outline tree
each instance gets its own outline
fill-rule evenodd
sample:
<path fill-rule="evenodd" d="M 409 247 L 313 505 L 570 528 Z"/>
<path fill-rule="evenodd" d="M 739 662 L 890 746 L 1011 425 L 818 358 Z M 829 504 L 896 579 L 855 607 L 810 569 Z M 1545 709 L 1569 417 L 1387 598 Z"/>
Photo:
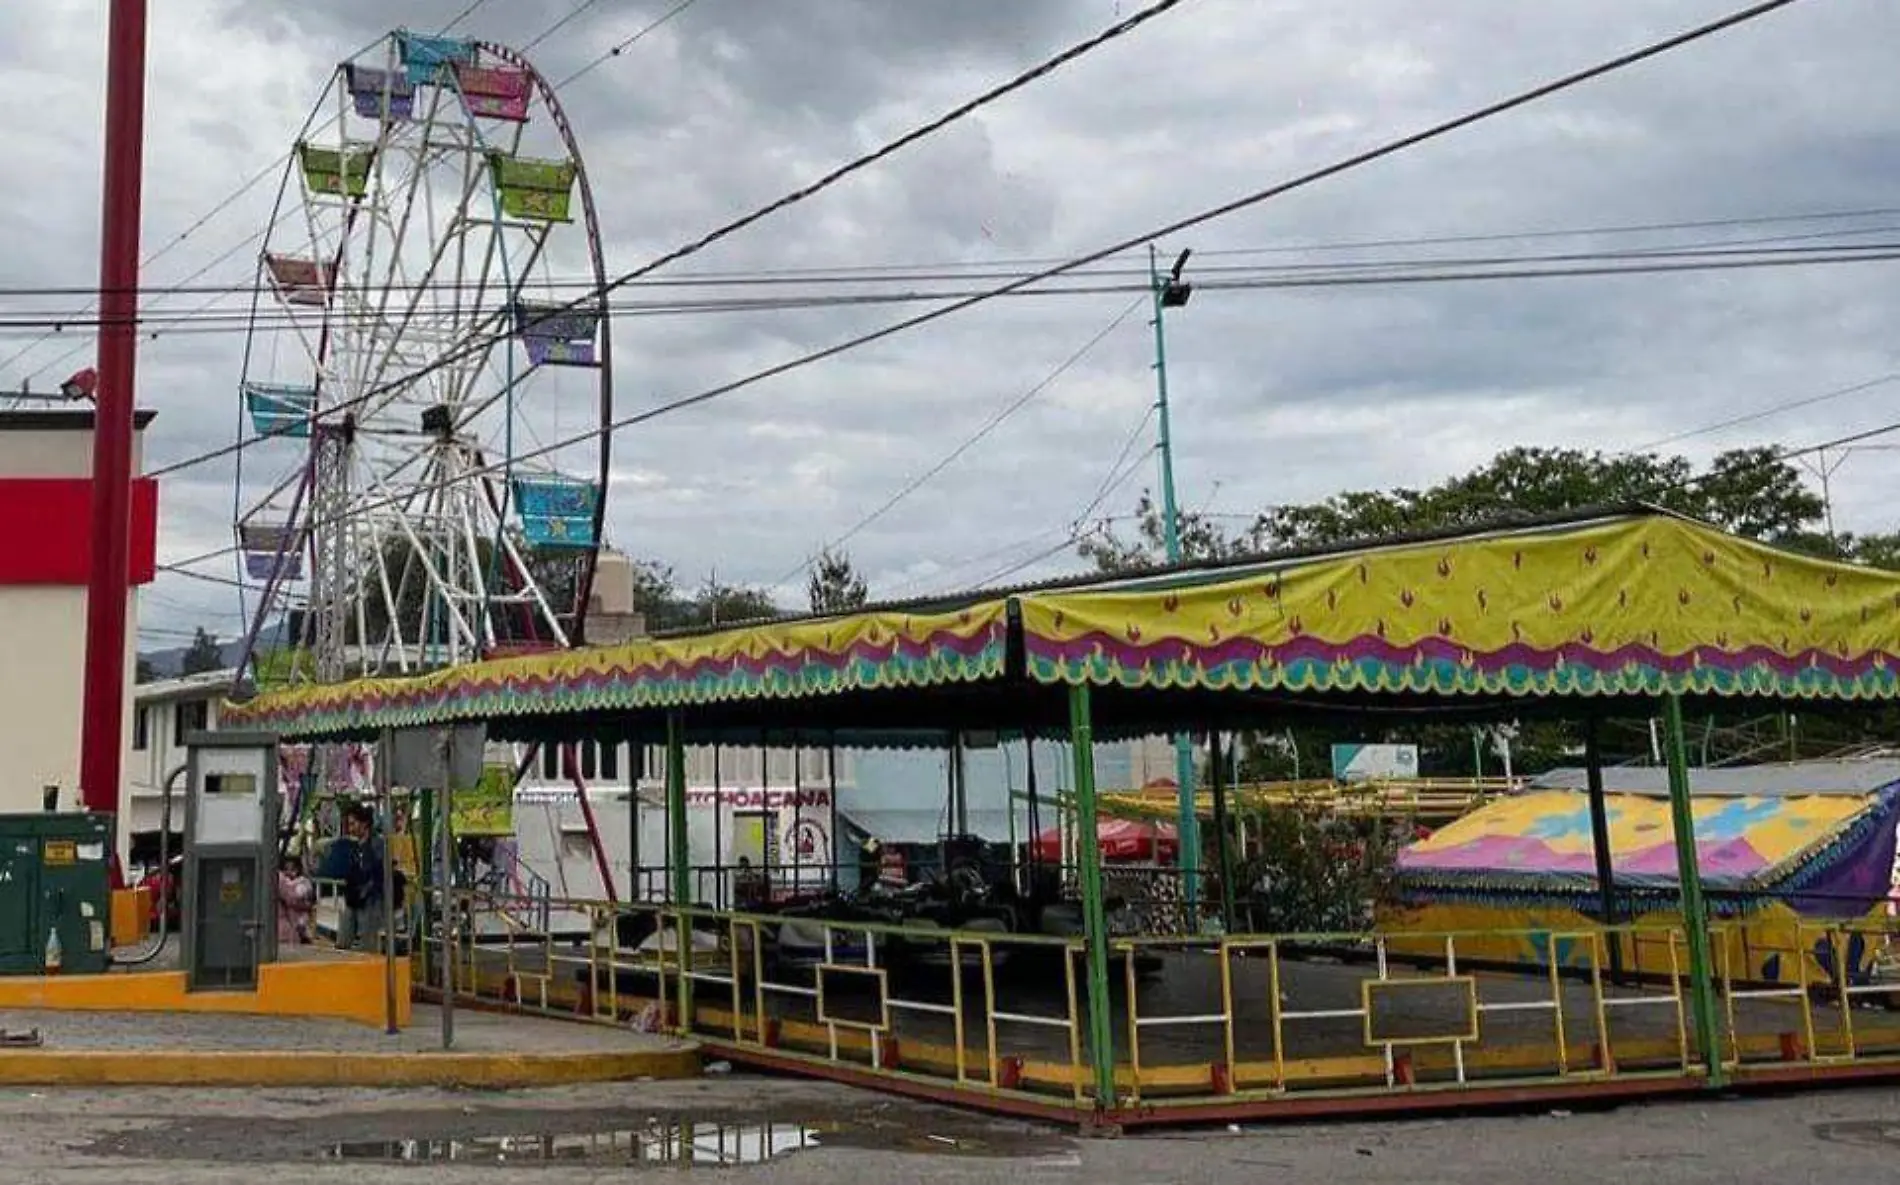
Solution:
<path fill-rule="evenodd" d="M 160 676 L 156 667 L 146 656 L 140 655 L 136 660 L 135 682 L 141 684 L 156 681 Z"/>
<path fill-rule="evenodd" d="M 1144 490 L 1136 505 L 1137 536 L 1126 542 L 1117 536 L 1104 521 L 1095 532 L 1079 540 L 1078 553 L 1105 574 L 1148 570 L 1166 564 L 1167 550 L 1162 516 L 1149 491 Z M 1183 560 L 1200 561 L 1228 559 L 1259 549 L 1260 541 L 1253 529 L 1231 537 L 1198 511 L 1178 511 L 1176 517 Z"/>
<path fill-rule="evenodd" d="M 1340 493 L 1315 503 L 1280 506 L 1265 511 L 1241 531 L 1229 534 L 1193 511 L 1177 516 L 1185 559 L 1219 559 L 1261 550 L 1329 546 L 1422 531 L 1453 529 L 1646 501 L 1750 538 L 1832 554 L 1845 554 L 1818 532 L 1825 506 L 1776 448 L 1765 446 L 1722 453 L 1701 476 L 1685 457 L 1655 454 L 1614 454 L 1566 448 L 1517 447 L 1498 454 L 1486 465 L 1423 490 L 1404 488 Z M 1145 491 L 1136 507 L 1137 538 L 1125 542 L 1105 526 L 1078 546 L 1079 553 L 1105 572 L 1137 571 L 1156 566 L 1164 553 L 1161 514 Z M 1900 557 L 1900 539 L 1893 539 L 1883 553 L 1888 559 Z"/>
<path fill-rule="evenodd" d="M 690 625 L 691 602 L 680 595 L 672 567 L 655 560 L 641 559 L 633 561 L 633 608 L 642 616 L 649 631 L 657 633 Z"/>
<path fill-rule="evenodd" d="M 1856 561 L 1874 567 L 1890 569 L 1900 569 L 1900 533 L 1882 533 L 1856 537 L 1849 535 L 1842 538 L 1847 554 Z"/>
<path fill-rule="evenodd" d="M 826 548 L 818 556 L 809 573 L 807 589 L 810 608 L 814 613 L 834 613 L 845 612 L 862 607 L 868 599 L 868 589 L 865 581 L 856 571 L 847 553 Z"/>
<path fill-rule="evenodd" d="M 1340 933 L 1361 931 L 1372 926 L 1372 905 L 1390 899 L 1395 888 L 1398 850 L 1412 838 L 1412 828 L 1406 820 L 1356 819 L 1339 814 L 1318 801 L 1296 802 L 1248 813 L 1247 822 L 1254 854 L 1243 859 L 1236 871 L 1236 897 L 1246 911 L 1248 930 L 1257 933 Z"/>
<path fill-rule="evenodd" d="M 181 659 L 181 669 L 184 676 L 221 670 L 224 666 L 223 649 L 216 639 L 202 627 L 197 627 L 193 641 Z"/>
<path fill-rule="evenodd" d="M 1695 488 L 1695 499 L 1688 511 L 1734 533 L 1772 543 L 1795 543 L 1821 522 L 1827 509 L 1824 500 L 1808 488 L 1800 471 L 1780 457 L 1780 450 L 1769 445 L 1720 453 Z"/>
<path fill-rule="evenodd" d="M 1652 454 L 1610 454 L 1566 448 L 1517 447 L 1500 453 L 1484 466 L 1421 491 L 1406 489 L 1342 494 L 1316 504 L 1281 507 L 1262 514 L 1252 531 L 1264 544 L 1277 547 L 1325 545 L 1394 534 L 1401 530 L 1457 529 L 1518 517 L 1539 517 L 1646 501 L 1744 536 L 1778 543 L 1796 540 L 1820 521 L 1824 508 L 1820 498 L 1807 489 L 1798 471 L 1769 446 L 1722 453 L 1700 477 L 1688 458 Z"/>
<path fill-rule="evenodd" d="M 634 609 L 643 616 L 650 633 L 703 628 L 778 616 L 780 611 L 764 590 L 724 585 L 711 578 L 696 592 L 689 595 L 680 590 L 673 568 L 659 560 L 634 560 Z"/>
<path fill-rule="evenodd" d="M 719 584 L 716 580 L 710 580 L 689 605 L 686 626 L 697 628 L 721 626 L 772 618 L 781 614 L 767 591 Z"/>

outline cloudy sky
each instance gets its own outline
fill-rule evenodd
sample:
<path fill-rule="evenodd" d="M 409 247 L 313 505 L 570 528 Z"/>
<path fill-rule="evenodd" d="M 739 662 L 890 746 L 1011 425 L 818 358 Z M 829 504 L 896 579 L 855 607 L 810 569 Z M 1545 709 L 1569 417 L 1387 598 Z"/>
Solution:
<path fill-rule="evenodd" d="M 1889 374 L 1900 307 L 1889 262 L 1677 275 L 1295 289 L 1205 289 L 1168 326 L 1182 502 L 1227 516 L 1352 488 L 1435 481 L 1517 443 L 1627 448 L 1678 435 L 1693 457 L 1757 440 L 1800 444 L 1900 419 L 1900 383 L 1717 431 L 1720 421 Z M 680 274 L 903 265 L 997 271 L 1098 248 L 1726 11 L 1730 0 L 1354 0 L 1194 0 L 985 112 L 671 270 Z M 1538 106 L 1161 243 L 1212 269 L 1702 246 L 1730 240 L 1888 242 L 1900 208 L 1900 84 L 1890 68 L 1900 9 L 1884 0 L 1809 0 L 1761 21 Z M 783 192 L 1128 14 L 1133 0 L 701 0 L 561 91 L 593 182 L 609 272 L 624 271 Z M 1110 293 L 999 301 L 614 436 L 609 541 L 696 580 L 770 584 L 789 575 L 1117 321 L 1132 297 Z M 201 223 L 204 214 L 287 151 L 335 64 L 399 23 L 434 30 L 467 0 L 164 0 L 153 5 L 144 229 L 150 287 L 173 285 L 235 250 L 193 283 L 246 283 L 273 206 L 276 174 Z M 1150 328 L 1137 310 L 1017 414 L 847 544 L 878 593 L 916 592 L 1075 567 L 1064 540 L 1123 455 L 1134 461 L 1093 517 L 1126 514 L 1152 471 Z M 84 286 L 95 277 L 104 5 L 69 0 L 0 9 L 0 65 L 42 118 L 8 120 L 1 131 L 14 197 L 0 288 Z M 907 315 L 913 305 L 621 317 L 614 326 L 616 414 L 633 414 Z M 243 332 L 161 335 L 140 354 L 141 404 L 159 410 L 146 458 L 163 464 L 230 441 L 236 426 Z M 490 0 L 462 31 L 519 46 L 583 8 L 530 54 L 551 81 L 584 67 L 672 5 L 657 0 Z M 230 542 L 233 469 L 222 461 L 165 480 L 161 556 L 174 561 Z M 230 590 L 166 575 L 141 613 L 152 646 L 191 624 L 238 630 Z M 1833 478 L 1837 515 L 1846 528 L 1894 529 L 1887 453 L 1850 456 Z M 85 361 L 83 342 L 0 335 L 0 386 L 50 385 Z M 1337 250 L 1339 244 L 1732 220 L 1743 226 Z M 45 313 L 48 298 L 8 296 L 9 310 Z M 194 308 L 207 298 L 176 296 L 147 307 Z M 731 291 L 676 289 L 687 300 Z"/>

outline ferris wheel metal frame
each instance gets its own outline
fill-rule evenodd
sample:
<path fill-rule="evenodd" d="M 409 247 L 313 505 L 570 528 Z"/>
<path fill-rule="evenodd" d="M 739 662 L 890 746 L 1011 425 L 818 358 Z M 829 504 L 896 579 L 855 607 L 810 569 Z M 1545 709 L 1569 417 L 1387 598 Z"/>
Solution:
<path fill-rule="evenodd" d="M 521 53 L 495 43 L 396 31 L 383 40 L 383 60 L 371 65 L 368 51 L 340 64 L 292 151 L 260 250 L 240 386 L 238 463 L 233 504 L 240 587 L 256 595 L 239 671 L 263 676 L 258 643 L 274 613 L 286 620 L 291 662 L 271 679 L 333 681 L 353 675 L 424 670 L 516 647 L 566 646 L 580 642 L 603 531 L 611 457 L 612 345 L 603 244 L 587 165 L 556 91 Z M 516 462 L 518 432 L 539 443 L 522 405 L 534 390 L 545 389 L 558 428 L 564 386 L 588 392 L 594 421 L 591 474 L 578 478 Z M 588 272 L 566 300 L 551 270 L 548 242 L 577 216 L 580 233 L 563 236 Z M 564 614 L 553 605 L 536 566 L 551 554 L 571 560 L 571 597 Z M 522 154 L 522 145 L 536 113 L 545 117 L 561 155 L 550 160 Z M 301 345 L 310 379 L 288 383 L 278 356 L 284 334 Z M 280 475 L 246 485 L 245 453 L 279 451 Z M 459 189 L 443 204 L 433 186 L 459 164 Z M 411 578 L 420 570 L 420 616 L 409 623 Z M 288 254 L 278 231 L 301 216 L 289 234 L 304 251 Z M 404 267 L 418 240 L 427 246 L 426 263 Z M 337 115 L 316 127 L 332 92 Z M 280 440 L 304 444 L 296 465 Z M 333 144 L 314 140 L 334 126 Z"/>

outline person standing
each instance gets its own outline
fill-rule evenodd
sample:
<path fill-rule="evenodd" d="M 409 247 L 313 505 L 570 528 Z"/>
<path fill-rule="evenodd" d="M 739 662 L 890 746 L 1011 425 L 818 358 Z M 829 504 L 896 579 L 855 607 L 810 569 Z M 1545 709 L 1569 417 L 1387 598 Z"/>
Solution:
<path fill-rule="evenodd" d="M 368 806 L 358 803 L 349 805 L 344 814 L 344 833 L 329 845 L 318 873 L 319 879 L 341 882 L 343 910 L 338 921 L 337 949 L 353 950 L 382 933 L 386 913 L 383 888 L 383 868 L 386 852 L 382 837 L 375 834 L 374 815 Z"/>
<path fill-rule="evenodd" d="M 277 932 L 279 945 L 301 945 L 308 941 L 309 923 L 316 899 L 315 885 L 305 873 L 301 857 L 292 855 L 285 858 L 279 869 L 277 883 Z"/>

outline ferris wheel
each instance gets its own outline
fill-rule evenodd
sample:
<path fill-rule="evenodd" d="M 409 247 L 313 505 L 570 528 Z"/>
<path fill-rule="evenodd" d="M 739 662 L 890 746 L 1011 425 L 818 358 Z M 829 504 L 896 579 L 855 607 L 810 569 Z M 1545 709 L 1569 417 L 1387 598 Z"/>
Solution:
<path fill-rule="evenodd" d="M 589 594 L 604 514 L 612 401 L 602 246 L 583 160 L 554 90 L 522 55 L 498 45 L 401 31 L 339 68 L 294 146 L 258 262 L 242 375 L 234 523 L 250 630 L 246 648 L 261 678 L 331 681 L 367 674 L 415 672 L 506 651 L 574 645 Z"/>

